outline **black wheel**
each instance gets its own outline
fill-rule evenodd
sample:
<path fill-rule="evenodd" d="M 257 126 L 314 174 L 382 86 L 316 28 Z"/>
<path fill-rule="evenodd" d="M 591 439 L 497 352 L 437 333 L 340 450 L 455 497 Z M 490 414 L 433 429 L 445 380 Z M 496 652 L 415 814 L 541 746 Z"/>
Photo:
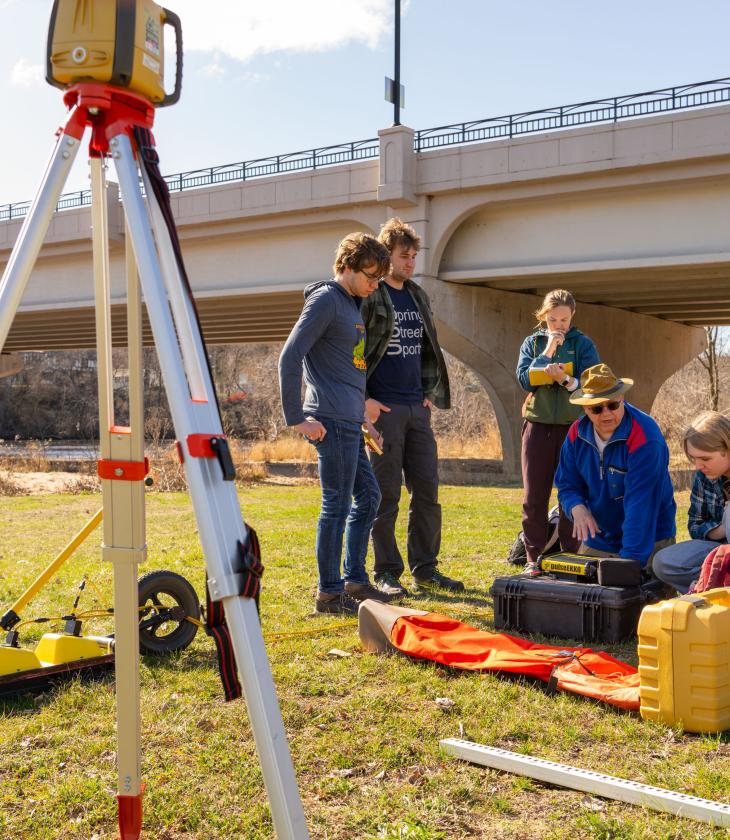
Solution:
<path fill-rule="evenodd" d="M 140 610 L 140 651 L 144 654 L 165 654 L 186 648 L 193 641 L 199 625 L 187 620 L 187 616 L 198 620 L 200 614 L 197 595 L 193 587 L 182 575 L 169 571 L 155 571 L 142 576 L 138 582 L 138 594 Z"/>

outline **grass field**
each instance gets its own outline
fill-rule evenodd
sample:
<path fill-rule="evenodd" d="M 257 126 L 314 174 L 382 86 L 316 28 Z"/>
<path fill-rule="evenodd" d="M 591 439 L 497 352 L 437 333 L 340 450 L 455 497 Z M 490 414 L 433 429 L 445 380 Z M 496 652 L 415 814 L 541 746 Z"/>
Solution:
<path fill-rule="evenodd" d="M 313 546 L 319 488 L 256 485 L 240 491 L 245 515 L 259 532 L 265 566 L 262 622 L 311 836 L 331 840 L 362 838 L 433 840 L 442 838 L 703 838 L 728 836 L 709 826 L 468 765 L 440 753 L 438 739 L 464 734 L 471 740 L 730 803 L 730 737 L 688 735 L 568 694 L 549 696 L 537 685 L 491 676 L 452 672 L 395 656 L 377 657 L 361 651 L 354 619 L 311 616 L 316 579 Z M 223 703 L 211 641 L 201 632 L 190 648 L 170 659 L 144 659 L 141 666 L 143 731 L 144 837 L 159 840 L 263 839 L 273 834 L 244 703 Z M 112 678 L 93 683 L 74 683 L 47 693 L 0 704 L 0 829 L 3 836 L 22 840 L 116 838 L 115 710 Z M 464 597 L 411 598 L 419 608 L 439 610 L 486 629 L 493 628 L 489 586 L 495 575 L 510 572 L 503 559 L 519 526 L 519 489 L 445 487 L 442 568 L 468 584 Z M 3 611 L 99 506 L 98 495 L 4 497 L 0 532 L 0 601 Z M 202 594 L 203 568 L 189 499 L 180 493 L 148 495 L 148 570 L 167 568 L 185 574 Z M 90 576 L 80 607 L 110 604 L 110 570 L 99 561 L 98 538 L 91 540 L 26 611 L 25 617 L 69 611 L 80 578 Z M 636 664 L 634 645 L 607 646 L 610 652 Z M 28 644 L 49 627 L 32 624 L 23 637 Z M 444 712 L 434 700 L 449 697 L 456 704 Z M 679 517 L 684 523 L 687 499 L 682 493 Z M 89 626 L 89 632 L 104 632 L 102 621 Z M 351 654 L 348 658 L 329 654 L 333 647 Z"/>

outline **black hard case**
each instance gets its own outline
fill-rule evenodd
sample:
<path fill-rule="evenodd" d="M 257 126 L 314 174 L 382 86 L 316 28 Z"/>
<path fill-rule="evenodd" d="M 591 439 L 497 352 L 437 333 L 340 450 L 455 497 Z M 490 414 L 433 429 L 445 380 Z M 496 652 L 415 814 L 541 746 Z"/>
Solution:
<path fill-rule="evenodd" d="M 664 588 L 660 581 L 652 580 L 642 586 L 622 587 L 610 587 L 574 581 L 556 579 L 548 574 L 533 578 L 518 575 L 497 577 L 490 590 L 494 600 L 494 624 L 496 629 L 514 630 L 591 642 L 617 642 L 635 636 L 641 611 L 646 604 L 658 601 Z"/>

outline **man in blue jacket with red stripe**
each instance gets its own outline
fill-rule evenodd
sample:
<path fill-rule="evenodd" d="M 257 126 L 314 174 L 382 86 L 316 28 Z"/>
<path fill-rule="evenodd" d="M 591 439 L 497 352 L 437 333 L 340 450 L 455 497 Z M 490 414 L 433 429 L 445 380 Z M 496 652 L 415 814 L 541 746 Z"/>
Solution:
<path fill-rule="evenodd" d="M 676 507 L 668 469 L 669 457 L 668 447 L 657 424 L 651 417 L 624 400 L 624 393 L 634 385 L 631 379 L 618 379 L 606 364 L 597 364 L 585 370 L 581 377 L 581 388 L 571 396 L 570 402 L 584 407 L 585 416 L 573 423 L 563 444 L 555 480 L 561 507 L 574 522 L 573 535 L 581 541 L 579 553 L 600 557 L 611 556 L 638 561 L 645 569 L 657 550 L 674 542 Z"/>

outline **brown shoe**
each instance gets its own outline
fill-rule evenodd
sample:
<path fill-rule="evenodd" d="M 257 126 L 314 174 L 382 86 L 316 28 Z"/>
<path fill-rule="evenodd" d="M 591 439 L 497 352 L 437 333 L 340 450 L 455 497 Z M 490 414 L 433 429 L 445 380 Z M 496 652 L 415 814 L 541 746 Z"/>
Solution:
<path fill-rule="evenodd" d="M 384 603 L 388 603 L 392 600 L 393 596 L 378 589 L 369 584 L 352 583 L 345 581 L 345 594 L 358 602 L 370 599 Z"/>
<path fill-rule="evenodd" d="M 315 613 L 331 613 L 356 615 L 358 611 L 359 603 L 344 592 L 333 594 L 324 593 L 319 591 L 315 600 Z"/>

